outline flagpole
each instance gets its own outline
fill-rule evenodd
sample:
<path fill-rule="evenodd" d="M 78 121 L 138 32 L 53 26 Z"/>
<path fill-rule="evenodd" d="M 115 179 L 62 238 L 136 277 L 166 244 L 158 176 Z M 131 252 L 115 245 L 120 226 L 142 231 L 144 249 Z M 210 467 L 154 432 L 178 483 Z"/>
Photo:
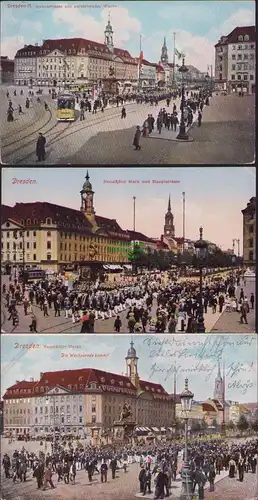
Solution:
<path fill-rule="evenodd" d="M 141 63 L 141 59 L 142 43 L 142 36 L 140 33 L 140 45 L 139 58 L 138 73 L 138 88 L 140 88 L 140 79 Z"/>
<path fill-rule="evenodd" d="M 173 32 L 174 47 L 173 54 L 173 74 L 172 79 L 173 77 L 172 82 L 174 88 L 175 78 L 175 55 L 176 45 L 175 47 L 176 34 L 177 33 Z"/>

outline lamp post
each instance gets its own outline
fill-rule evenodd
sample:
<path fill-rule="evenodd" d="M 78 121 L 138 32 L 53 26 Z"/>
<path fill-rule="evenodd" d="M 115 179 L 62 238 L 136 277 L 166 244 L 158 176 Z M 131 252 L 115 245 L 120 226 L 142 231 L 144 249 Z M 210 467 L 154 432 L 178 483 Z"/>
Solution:
<path fill-rule="evenodd" d="M 185 421 L 185 439 L 184 460 L 184 464 L 181 472 L 182 484 L 182 488 L 180 496 L 180 500 L 192 500 L 193 495 L 192 490 L 192 481 L 190 475 L 190 471 L 188 459 L 188 423 L 191 410 L 192 402 L 194 395 L 188 388 L 188 379 L 185 379 L 185 386 L 184 390 L 180 395 L 182 414 Z"/>
<path fill-rule="evenodd" d="M 22 285 L 23 293 L 24 295 L 25 287 L 25 237 L 24 235 L 25 231 L 26 230 L 22 229 L 20 231 L 22 239 Z M 14 237 L 15 240 L 19 239 L 18 238 L 18 231 L 16 231 Z M 17 254 L 17 243 L 15 243 L 15 244 L 16 256 Z M 16 261 L 16 269 L 17 267 L 17 259 Z"/>
<path fill-rule="evenodd" d="M 200 277 L 200 284 L 199 303 L 199 307 L 197 323 L 197 333 L 205 333 L 204 315 L 203 306 L 203 299 L 202 295 L 203 291 L 203 269 L 205 261 L 207 256 L 208 246 L 207 242 L 203 240 L 203 229 L 201 226 L 199 230 L 200 234 L 200 238 L 199 240 L 195 242 L 194 247 L 195 245 L 196 254 L 199 261 Z"/>
<path fill-rule="evenodd" d="M 185 65 L 185 60 L 183 57 L 181 67 L 177 70 L 181 73 L 182 77 L 182 86 L 181 105 L 181 116 L 179 133 L 177 137 L 177 139 L 186 140 L 190 139 L 186 133 L 184 115 L 185 94 L 184 77 L 184 75 L 188 72 L 188 68 Z"/>
<path fill-rule="evenodd" d="M 51 394 L 50 396 L 46 396 L 46 401 L 47 405 L 51 404 L 52 401 L 53 403 L 53 450 L 57 449 L 56 448 L 56 399 L 55 394 Z M 49 413 L 49 417 L 50 425 L 51 427 L 51 410 Z M 51 408 L 50 406 L 49 408 Z"/>

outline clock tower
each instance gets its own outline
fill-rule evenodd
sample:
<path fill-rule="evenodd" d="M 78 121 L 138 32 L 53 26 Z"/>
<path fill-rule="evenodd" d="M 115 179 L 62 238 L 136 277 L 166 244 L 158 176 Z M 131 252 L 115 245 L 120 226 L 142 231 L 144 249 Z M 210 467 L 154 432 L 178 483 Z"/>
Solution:
<path fill-rule="evenodd" d="M 135 387 L 137 388 L 139 387 L 139 383 L 138 366 L 138 359 L 134 345 L 133 341 L 132 340 L 130 344 L 131 346 L 128 350 L 127 355 L 125 359 L 126 363 L 126 374 L 127 376 Z"/>
<path fill-rule="evenodd" d="M 172 238 L 176 237 L 175 236 L 174 217 L 171 210 L 171 205 L 170 196 L 169 194 L 168 207 L 167 212 L 165 216 L 164 235 L 164 236 Z"/>
<path fill-rule="evenodd" d="M 218 372 L 217 376 L 215 380 L 215 386 L 213 395 L 213 399 L 220 400 L 218 401 L 223 401 L 223 384 L 224 384 L 222 376 L 221 375 L 220 364 L 218 361 Z"/>
<path fill-rule="evenodd" d="M 92 185 L 89 180 L 90 178 L 87 170 L 87 173 L 85 179 L 86 179 L 80 192 L 81 196 L 81 206 L 80 210 L 84 213 L 86 217 L 90 219 L 94 218 L 95 213 L 93 204 L 94 192 L 92 189 Z"/>

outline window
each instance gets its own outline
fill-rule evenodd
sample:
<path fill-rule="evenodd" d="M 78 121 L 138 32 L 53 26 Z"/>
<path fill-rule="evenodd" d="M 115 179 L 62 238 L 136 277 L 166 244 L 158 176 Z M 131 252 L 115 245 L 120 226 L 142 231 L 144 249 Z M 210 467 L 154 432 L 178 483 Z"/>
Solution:
<path fill-rule="evenodd" d="M 232 56 L 232 60 L 235 60 L 236 59 L 236 55 L 234 53 Z"/>
<path fill-rule="evenodd" d="M 253 257 L 254 255 L 253 251 L 249 251 L 249 261 L 253 261 Z"/>
<path fill-rule="evenodd" d="M 243 36 L 241 35 L 238 36 L 238 41 L 243 41 Z"/>
<path fill-rule="evenodd" d="M 96 404 L 92 405 L 92 413 L 96 413 L 96 405 L 94 405 Z"/>
<path fill-rule="evenodd" d="M 242 60 L 242 54 L 238 54 L 238 55 L 237 59 L 240 60 Z"/>
<path fill-rule="evenodd" d="M 48 253 L 47 256 L 47 260 L 50 261 L 51 259 L 51 254 Z"/>
<path fill-rule="evenodd" d="M 250 75 L 250 80 L 254 81 L 252 80 L 254 80 L 254 76 L 252 75 Z"/>
<path fill-rule="evenodd" d="M 33 249 L 36 249 L 36 242 L 33 242 Z"/>
<path fill-rule="evenodd" d="M 239 74 L 237 79 L 240 80 L 241 80 L 241 74 L 240 76 Z"/>
<path fill-rule="evenodd" d="M 232 64 L 232 70 L 234 71 L 236 69 L 236 65 L 234 64 Z"/>
<path fill-rule="evenodd" d="M 33 254 L 33 260 L 36 261 L 36 254 Z"/>
<path fill-rule="evenodd" d="M 33 231 L 33 237 L 36 237 L 36 231 Z M 35 220 L 34 221 L 35 223 Z"/>
<path fill-rule="evenodd" d="M 51 249 L 51 241 L 47 241 L 47 249 Z"/>
<path fill-rule="evenodd" d="M 244 41 L 249 41 L 249 35 L 244 35 Z"/>
<path fill-rule="evenodd" d="M 52 224 L 52 219 L 51 218 L 47 218 L 46 220 L 46 224 Z"/>
<path fill-rule="evenodd" d="M 244 54 L 244 60 L 247 60 L 248 58 L 248 54 Z"/>
<path fill-rule="evenodd" d="M 250 238 L 249 241 L 249 248 L 253 248 L 253 238 Z"/>
<path fill-rule="evenodd" d="M 244 81 L 247 81 L 248 79 L 248 75 L 244 75 Z"/>
<path fill-rule="evenodd" d="M 96 423 L 96 415 L 92 415 L 92 423 Z"/>

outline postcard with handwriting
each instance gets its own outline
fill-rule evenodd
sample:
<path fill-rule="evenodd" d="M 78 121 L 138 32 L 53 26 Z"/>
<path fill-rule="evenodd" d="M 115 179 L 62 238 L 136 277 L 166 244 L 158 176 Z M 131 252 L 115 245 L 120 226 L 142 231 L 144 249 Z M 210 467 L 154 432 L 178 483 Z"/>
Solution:
<path fill-rule="evenodd" d="M 101 336 L 67 335 L 61 337 L 57 335 L 1 335 L 2 350 L 1 382 L 3 399 L 2 476 L 2 498 L 8 500 L 12 498 L 41 500 L 43 492 L 50 498 L 64 498 L 100 500 L 133 499 L 145 496 L 150 499 L 166 497 L 171 498 L 188 498 L 184 494 L 187 487 L 191 500 L 197 498 L 232 500 L 232 494 L 250 500 L 256 495 L 257 439 L 258 418 L 257 407 L 257 336 L 249 335 L 170 335 Z"/>

